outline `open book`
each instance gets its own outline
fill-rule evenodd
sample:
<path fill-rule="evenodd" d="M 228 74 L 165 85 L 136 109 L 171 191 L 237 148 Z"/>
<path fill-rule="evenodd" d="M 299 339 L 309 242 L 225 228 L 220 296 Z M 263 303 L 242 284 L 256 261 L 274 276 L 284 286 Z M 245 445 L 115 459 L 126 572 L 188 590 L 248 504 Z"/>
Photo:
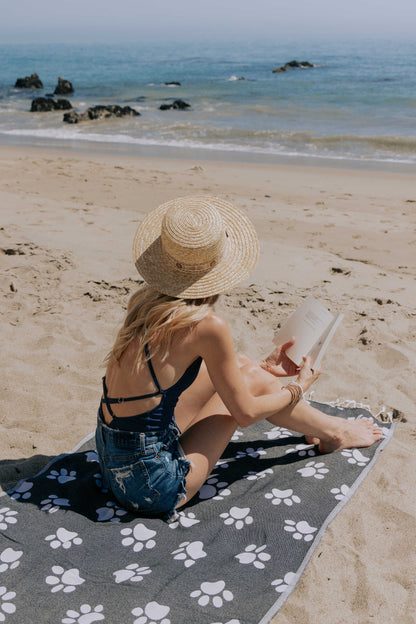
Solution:
<path fill-rule="evenodd" d="M 339 324 L 344 316 L 340 313 L 335 316 L 328 311 L 321 303 L 311 296 L 308 296 L 300 306 L 287 320 L 274 336 L 273 342 L 277 345 L 281 345 L 295 337 L 297 342 L 286 351 L 289 358 L 299 366 L 302 364 L 302 356 L 311 356 L 313 363 L 313 368 L 317 369 L 328 346 Z"/>

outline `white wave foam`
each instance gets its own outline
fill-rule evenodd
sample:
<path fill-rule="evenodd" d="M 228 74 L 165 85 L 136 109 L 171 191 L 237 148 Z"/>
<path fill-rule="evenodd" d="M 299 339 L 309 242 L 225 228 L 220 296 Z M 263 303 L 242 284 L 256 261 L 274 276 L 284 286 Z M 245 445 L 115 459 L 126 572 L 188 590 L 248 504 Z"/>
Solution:
<path fill-rule="evenodd" d="M 124 144 L 154 147 L 169 147 L 181 149 L 202 150 L 210 151 L 243 153 L 257 155 L 295 157 L 314 159 L 344 161 L 408 164 L 416 164 L 416 158 L 405 158 L 401 155 L 388 157 L 376 154 L 367 156 L 354 154 L 353 152 L 338 154 L 330 151 L 312 152 L 305 149 L 298 149 L 285 145 L 270 144 L 261 146 L 247 144 L 219 142 L 203 142 L 187 139 L 173 139 L 149 137 L 135 137 L 125 134 L 104 134 L 81 132 L 80 128 L 71 126 L 66 128 L 23 129 L 3 130 L 0 134 L 15 136 L 42 138 L 56 140 L 65 140 L 112 144 Z"/>

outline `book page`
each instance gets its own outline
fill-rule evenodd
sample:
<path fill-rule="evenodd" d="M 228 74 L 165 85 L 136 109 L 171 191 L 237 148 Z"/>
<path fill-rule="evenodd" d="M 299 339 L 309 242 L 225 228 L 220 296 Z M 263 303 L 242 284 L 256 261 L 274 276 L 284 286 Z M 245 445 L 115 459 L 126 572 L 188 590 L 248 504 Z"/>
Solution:
<path fill-rule="evenodd" d="M 316 343 L 308 353 L 312 357 L 313 363 L 313 368 L 318 369 L 329 344 L 337 328 L 343 317 L 343 316 L 340 312 L 333 320 L 331 324 L 327 329 L 325 333 L 320 337 Z"/>
<path fill-rule="evenodd" d="M 280 345 L 289 340 L 294 336 L 296 339 L 296 343 L 285 352 L 299 367 L 302 363 L 302 357 L 308 355 L 311 350 L 318 341 L 327 331 L 334 319 L 333 315 L 319 302 L 310 295 L 291 316 L 287 320 L 276 334 L 273 341 L 276 345 Z"/>

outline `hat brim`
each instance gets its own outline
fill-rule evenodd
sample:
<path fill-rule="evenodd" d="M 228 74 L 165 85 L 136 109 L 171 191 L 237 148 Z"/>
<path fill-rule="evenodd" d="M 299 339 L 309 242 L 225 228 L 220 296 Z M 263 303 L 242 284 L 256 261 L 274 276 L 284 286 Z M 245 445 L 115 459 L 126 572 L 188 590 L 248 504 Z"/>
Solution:
<path fill-rule="evenodd" d="M 175 297 L 188 298 L 202 298 L 224 292 L 241 282 L 251 273 L 257 261 L 259 253 L 258 237 L 253 226 L 245 214 L 228 202 L 215 197 L 200 196 L 201 200 L 208 202 L 221 214 L 227 234 L 226 244 L 223 255 L 214 267 L 201 272 L 188 272 L 178 269 L 167 262 L 162 246 L 160 234 L 164 215 L 173 204 L 181 199 L 167 202 L 147 214 L 138 227 L 133 242 L 133 258 L 137 269 L 144 281 L 162 293 Z M 198 196 L 191 199 L 198 201 Z"/>

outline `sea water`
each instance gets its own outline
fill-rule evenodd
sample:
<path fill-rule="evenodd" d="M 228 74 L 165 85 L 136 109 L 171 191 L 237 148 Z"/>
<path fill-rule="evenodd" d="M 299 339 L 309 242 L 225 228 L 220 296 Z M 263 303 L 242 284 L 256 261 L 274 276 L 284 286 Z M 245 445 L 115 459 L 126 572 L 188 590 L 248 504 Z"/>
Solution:
<path fill-rule="evenodd" d="M 317 164 L 324 158 L 340 161 L 416 164 L 416 41 L 368 41 L 358 40 L 347 42 L 232 42 L 177 42 L 101 44 L 18 44 L 0 45 L 0 142 L 27 145 L 44 144 L 76 148 L 92 144 L 116 151 L 124 146 L 131 153 L 145 154 L 147 149 L 158 147 L 161 154 L 197 150 L 199 154 L 244 155 L 248 158 L 283 158 L 289 162 L 304 157 Z M 78 112 L 99 104 L 129 105 L 141 114 L 137 117 L 84 122 L 72 126 L 63 122 L 63 112 L 30 113 L 31 100 L 54 91 L 59 76 L 71 81 L 75 92 L 67 97 Z M 43 90 L 14 89 L 15 80 L 37 72 L 45 86 Z M 311 62 L 315 67 L 307 69 L 291 69 L 283 73 L 272 73 L 274 69 L 294 59 Z M 192 105 L 186 110 L 160 110 L 160 104 L 172 103 L 177 98 Z M 179 82 L 180 86 L 168 86 L 168 82 Z"/>

